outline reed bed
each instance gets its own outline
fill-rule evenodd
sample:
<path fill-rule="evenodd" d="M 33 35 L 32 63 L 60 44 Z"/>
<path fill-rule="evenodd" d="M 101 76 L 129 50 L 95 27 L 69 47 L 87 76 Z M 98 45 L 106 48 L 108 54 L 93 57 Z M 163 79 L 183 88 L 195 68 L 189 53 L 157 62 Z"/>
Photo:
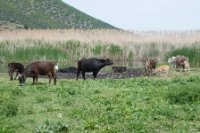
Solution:
<path fill-rule="evenodd" d="M 75 65 L 76 61 L 81 58 L 86 57 L 91 57 L 110 58 L 116 61 L 122 61 L 124 62 L 129 61 L 133 62 L 136 60 L 141 60 L 147 56 L 153 56 L 158 58 L 159 62 L 166 62 L 167 57 L 179 54 L 188 56 L 192 62 L 192 65 L 199 66 L 200 62 L 199 52 L 196 50 L 200 45 L 200 31 L 186 31 L 182 32 L 174 31 L 132 31 L 110 30 L 73 30 L 75 29 L 65 30 L 58 29 L 56 30 L 8 30 L 0 31 L 0 62 L 7 63 L 13 61 L 21 62 L 25 64 L 33 60 L 55 60 L 59 62 L 63 66 L 67 64 L 70 65 Z M 195 53 L 192 56 L 188 53 Z M 180 50 L 185 48 L 189 50 Z M 121 63 L 125 65 L 125 63 Z"/>
<path fill-rule="evenodd" d="M 83 43 L 88 43 L 97 42 L 99 41 L 105 43 L 113 43 L 121 45 L 134 44 L 149 44 L 154 43 L 159 44 L 166 43 L 171 44 L 175 44 L 179 45 L 177 47 L 184 45 L 189 45 L 194 42 L 199 42 L 200 40 L 200 31 L 185 31 L 181 32 L 175 31 L 133 31 L 111 30 L 107 29 L 95 30 L 76 30 L 72 29 L 66 30 L 56 29 L 58 30 L 8 30 L 0 31 L 0 41 L 11 40 L 15 41 L 18 40 L 25 40 L 29 39 L 36 40 L 42 40 L 50 42 L 55 41 L 64 41 L 75 40 L 79 41 Z"/>

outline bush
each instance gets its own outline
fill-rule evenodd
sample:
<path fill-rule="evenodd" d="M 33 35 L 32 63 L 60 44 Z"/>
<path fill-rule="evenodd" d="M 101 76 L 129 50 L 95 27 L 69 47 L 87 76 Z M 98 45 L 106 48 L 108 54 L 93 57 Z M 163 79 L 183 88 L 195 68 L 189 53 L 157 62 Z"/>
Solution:
<path fill-rule="evenodd" d="M 57 132 L 61 133 L 65 133 L 68 132 L 68 125 L 64 123 L 64 124 L 60 122 L 56 122 L 48 121 L 49 120 L 46 121 L 40 126 L 36 129 L 36 133 L 59 133 Z"/>
<path fill-rule="evenodd" d="M 109 53 L 112 55 L 122 55 L 123 49 L 119 46 L 112 44 L 111 44 L 109 48 Z"/>
<path fill-rule="evenodd" d="M 185 47 L 171 51 L 167 53 L 165 57 L 166 57 L 166 60 L 171 57 L 174 56 L 179 55 L 183 55 L 189 58 L 189 61 L 192 66 L 200 66 L 200 49 L 199 44 L 195 43 L 197 44 L 194 44 L 190 47 Z"/>
<path fill-rule="evenodd" d="M 24 27 L 27 31 L 28 30 L 28 26 L 29 25 L 25 24 Z"/>
<path fill-rule="evenodd" d="M 16 103 L 12 102 L 8 102 L 5 106 L 4 110 L 5 108 L 5 115 L 8 117 L 12 117 L 17 115 L 18 111 L 18 107 Z"/>
<path fill-rule="evenodd" d="M 100 55 L 102 50 L 102 46 L 100 44 L 96 46 L 92 49 L 94 55 Z"/>
<path fill-rule="evenodd" d="M 181 85 L 180 84 L 175 86 L 174 86 L 170 88 L 168 94 L 167 93 L 167 98 L 168 98 L 170 103 L 173 104 L 194 104 L 194 103 L 199 101 L 200 99 L 200 84 L 198 83 L 187 83 L 189 84 Z"/>

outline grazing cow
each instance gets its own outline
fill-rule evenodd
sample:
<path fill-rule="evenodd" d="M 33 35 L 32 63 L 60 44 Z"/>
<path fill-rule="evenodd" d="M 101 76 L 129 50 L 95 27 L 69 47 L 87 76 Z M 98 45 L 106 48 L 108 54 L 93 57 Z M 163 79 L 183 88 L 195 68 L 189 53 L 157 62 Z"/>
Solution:
<path fill-rule="evenodd" d="M 147 58 L 145 61 L 145 65 L 144 63 L 145 67 L 146 74 L 149 74 L 151 76 L 153 74 L 153 70 L 157 69 L 156 68 L 157 63 L 157 59 L 155 58 Z"/>
<path fill-rule="evenodd" d="M 65 68 L 58 70 L 58 72 L 65 73 L 77 73 L 77 70 L 79 70 L 75 67 L 67 67 L 69 68 Z"/>
<path fill-rule="evenodd" d="M 185 68 L 185 63 L 186 59 L 184 58 L 177 58 L 176 61 L 176 68 L 182 68 L 184 72 Z"/>
<path fill-rule="evenodd" d="M 127 71 L 127 67 L 117 66 L 113 66 L 112 69 L 113 73 L 122 73 L 126 71 Z"/>
<path fill-rule="evenodd" d="M 58 65 L 57 67 L 56 62 L 52 61 L 34 61 L 36 62 L 32 62 L 28 65 L 26 67 L 22 74 L 22 75 L 19 76 L 19 81 L 20 85 L 24 85 L 25 82 L 27 77 L 32 77 L 33 79 L 33 84 L 34 86 L 36 80 L 36 84 L 38 80 L 38 76 L 41 75 L 48 75 L 49 79 L 49 83 L 51 83 L 51 78 L 52 76 L 54 80 L 54 84 L 56 84 L 56 70 L 58 70 Z"/>
<path fill-rule="evenodd" d="M 177 55 L 177 56 L 169 58 L 168 60 L 168 64 L 169 62 L 173 67 L 174 68 L 183 68 L 181 69 L 185 70 L 185 68 L 189 70 L 190 70 L 189 63 L 189 58 L 182 55 Z"/>
<path fill-rule="evenodd" d="M 8 71 L 10 78 L 10 80 L 14 80 L 13 79 L 13 73 L 16 72 L 16 77 L 14 79 L 16 79 L 18 75 L 18 73 L 21 74 L 22 74 L 22 73 L 24 70 L 24 65 L 20 63 L 9 63 L 8 66 Z"/>
<path fill-rule="evenodd" d="M 158 67 L 154 70 L 153 74 L 154 73 L 160 73 L 164 72 L 164 73 L 168 74 L 170 67 L 167 65 L 162 65 Z"/>
<path fill-rule="evenodd" d="M 97 75 L 101 68 L 102 68 L 108 65 L 112 65 L 114 63 L 109 59 L 100 59 L 94 58 L 91 58 L 87 59 L 82 59 L 78 61 L 78 67 L 77 76 L 76 80 L 78 80 L 78 75 L 79 77 L 80 72 L 82 72 L 83 79 L 85 80 L 85 72 L 93 72 L 94 79 L 95 79 Z"/>

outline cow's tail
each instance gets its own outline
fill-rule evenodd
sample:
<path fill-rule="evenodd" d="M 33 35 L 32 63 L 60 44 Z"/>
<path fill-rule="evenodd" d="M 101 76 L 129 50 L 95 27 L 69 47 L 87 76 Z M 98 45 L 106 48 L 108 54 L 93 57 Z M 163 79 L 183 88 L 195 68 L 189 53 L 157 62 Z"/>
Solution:
<path fill-rule="evenodd" d="M 59 65 L 55 64 L 54 69 L 56 72 L 58 70 L 58 66 Z"/>

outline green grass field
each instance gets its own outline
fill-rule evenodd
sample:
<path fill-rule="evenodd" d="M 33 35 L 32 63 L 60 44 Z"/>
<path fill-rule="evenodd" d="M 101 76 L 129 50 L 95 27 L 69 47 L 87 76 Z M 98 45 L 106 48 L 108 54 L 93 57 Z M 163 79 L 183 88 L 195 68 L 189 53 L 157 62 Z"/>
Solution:
<path fill-rule="evenodd" d="M 191 132 L 193 133 L 200 132 L 200 77 L 199 73 L 193 72 L 172 72 L 169 77 L 162 76 L 134 78 L 117 80 L 113 79 L 93 80 L 89 79 L 85 81 L 81 80 L 74 80 L 58 79 L 57 85 L 48 84 L 48 79 L 39 79 L 39 84 L 32 86 L 32 79 L 28 79 L 25 86 L 19 86 L 18 80 L 10 81 L 7 73 L 0 73 L 0 132 L 7 133 L 12 132 L 21 133 L 36 132 L 40 133 L 49 132 L 62 132 L 81 133 L 85 132 L 114 133 L 118 132 L 123 133 L 130 133 L 134 132 L 138 133 L 151 133 L 160 132 L 164 133 Z"/>

